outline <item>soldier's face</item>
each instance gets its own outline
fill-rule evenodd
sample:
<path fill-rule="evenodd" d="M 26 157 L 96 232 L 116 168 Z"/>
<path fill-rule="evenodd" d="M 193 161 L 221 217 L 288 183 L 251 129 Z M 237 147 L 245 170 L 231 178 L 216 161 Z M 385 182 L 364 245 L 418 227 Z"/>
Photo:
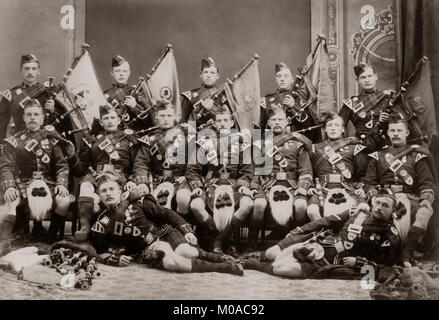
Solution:
<path fill-rule="evenodd" d="M 374 200 L 372 204 L 372 215 L 377 219 L 386 221 L 390 220 L 391 215 L 394 209 L 394 200 L 388 197 L 379 197 L 377 196 Z"/>
<path fill-rule="evenodd" d="M 157 114 L 157 121 L 160 128 L 164 129 L 168 129 L 172 128 L 175 124 L 175 114 L 173 109 L 171 108 L 166 108 L 168 109 L 158 111 Z"/>
<path fill-rule="evenodd" d="M 325 128 L 326 133 L 329 139 L 333 140 L 337 140 L 341 138 L 344 132 L 344 128 L 343 121 L 341 118 L 338 117 L 334 119 L 327 122 Z"/>
<path fill-rule="evenodd" d="M 111 75 L 114 81 L 118 84 L 126 84 L 128 81 L 131 73 L 130 68 L 129 62 L 125 62 L 120 65 L 120 66 L 112 68 Z"/>
<path fill-rule="evenodd" d="M 23 82 L 30 85 L 30 84 L 34 84 L 37 80 L 39 75 L 40 75 L 40 68 L 38 63 L 36 62 L 30 62 L 28 63 L 24 63 L 21 67 L 21 71 L 23 79 Z"/>
<path fill-rule="evenodd" d="M 285 112 L 276 112 L 273 116 L 272 115 L 268 121 L 268 126 L 272 129 L 274 134 L 280 134 L 284 132 L 287 126 L 287 118 Z"/>
<path fill-rule="evenodd" d="M 224 134 L 228 134 L 230 133 L 230 129 L 233 127 L 234 123 L 231 114 L 217 114 L 215 117 L 215 127 L 218 132 L 223 135 Z"/>
<path fill-rule="evenodd" d="M 40 130 L 43 125 L 44 121 L 44 115 L 43 111 L 41 107 L 36 106 L 34 107 L 29 107 L 24 110 L 23 119 L 27 129 L 33 132 Z"/>
<path fill-rule="evenodd" d="M 372 68 L 367 68 L 358 78 L 357 80 L 359 85 L 363 90 L 370 91 L 375 89 L 376 87 L 377 82 L 378 78 L 377 74 L 374 72 Z"/>
<path fill-rule="evenodd" d="M 285 68 L 276 73 L 276 82 L 279 89 L 284 90 L 290 89 L 291 86 L 293 81 L 293 77 L 291 71 L 291 70 Z"/>
<path fill-rule="evenodd" d="M 210 87 L 214 86 L 217 81 L 219 78 L 219 74 L 217 69 L 215 66 L 211 66 L 203 69 L 200 74 L 200 77 L 203 85 Z"/>
<path fill-rule="evenodd" d="M 101 184 L 98 189 L 99 195 L 101 201 L 105 206 L 109 208 L 114 207 L 119 203 L 120 203 L 122 191 L 120 186 L 117 182 L 113 181 L 109 181 Z"/>
<path fill-rule="evenodd" d="M 118 127 L 121 122 L 120 118 L 117 113 L 116 111 L 111 111 L 111 112 L 102 116 L 100 122 L 105 131 L 110 132 L 114 132 L 118 130 Z"/>
<path fill-rule="evenodd" d="M 410 132 L 409 131 L 405 124 L 406 123 L 399 122 L 401 123 L 393 123 L 389 124 L 388 130 L 387 133 L 391 142 L 392 146 L 401 146 L 406 145 L 407 141 L 407 137 L 408 137 Z"/>

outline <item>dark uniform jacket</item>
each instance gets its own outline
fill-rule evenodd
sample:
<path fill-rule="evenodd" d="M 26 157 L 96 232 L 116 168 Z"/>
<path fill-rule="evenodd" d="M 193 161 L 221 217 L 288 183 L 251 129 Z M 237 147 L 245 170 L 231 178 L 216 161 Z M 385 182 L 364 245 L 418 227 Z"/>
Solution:
<path fill-rule="evenodd" d="M 33 179 L 33 172 L 38 171 L 42 173 L 47 183 L 52 184 L 68 186 L 69 167 L 67 162 L 60 147 L 51 136 L 50 133 L 53 128 L 49 128 L 48 130 L 44 129 L 34 133 L 27 130 L 20 131 L 16 134 L 5 139 L 5 148 L 3 156 L 0 159 L 0 182 L 3 192 L 10 187 L 17 187 L 15 179 L 20 179 L 24 182 Z"/>
<path fill-rule="evenodd" d="M 255 168 L 255 174 L 253 177 L 251 185 L 252 189 L 257 189 L 260 181 L 259 176 L 268 176 L 274 179 L 279 178 L 274 175 L 281 172 L 285 173 L 286 177 L 284 177 L 298 183 L 297 187 L 302 187 L 307 190 L 312 185 L 313 177 L 312 167 L 307 147 L 305 143 L 311 142 L 306 138 L 300 134 L 288 133 L 284 133 L 273 137 L 273 149 L 267 150 L 264 145 L 262 145 L 263 153 L 269 156 L 272 154 L 272 165 L 265 164 L 263 168 Z"/>
<path fill-rule="evenodd" d="M 360 144 L 358 140 L 353 138 L 343 138 L 335 141 L 326 140 L 312 146 L 312 150 L 310 154 L 311 162 L 313 167 L 314 177 L 319 178 L 321 182 L 329 181 L 328 180 L 329 175 L 338 175 L 341 177 L 340 181 L 353 182 L 358 182 L 365 174 L 367 167 L 367 161 L 365 164 L 362 157 L 357 156 L 366 148 L 364 145 Z M 332 158 L 332 150 L 341 156 L 338 158 Z"/>
<path fill-rule="evenodd" d="M 251 154 L 245 152 L 245 146 L 239 136 L 233 138 L 231 134 L 226 136 L 221 136 L 217 139 L 200 141 L 201 146 L 199 151 L 206 156 L 208 162 L 202 165 L 198 159 L 196 164 L 188 164 L 186 172 L 186 179 L 192 190 L 203 186 L 203 176 L 206 181 L 212 178 L 232 179 L 236 181 L 236 188 L 243 186 L 249 188 L 251 179 L 253 174 L 253 168 Z M 223 162 L 219 159 L 225 159 Z"/>
<path fill-rule="evenodd" d="M 190 120 L 197 121 L 197 127 L 201 125 L 214 118 L 213 114 L 209 112 L 202 107 L 202 116 L 200 117 L 195 114 L 194 105 L 196 103 L 201 99 L 205 99 L 207 98 L 218 90 L 218 88 L 214 86 L 209 88 L 202 85 L 201 87 L 187 91 L 182 93 L 183 98 L 181 103 L 182 109 L 182 115 L 181 122 L 184 123 L 188 122 Z"/>
<path fill-rule="evenodd" d="M 186 142 L 187 126 L 181 124 L 167 130 L 160 130 L 150 135 L 146 135 L 139 139 L 140 144 L 140 148 L 135 159 L 133 167 L 133 172 L 137 184 L 144 183 L 148 183 L 150 174 L 154 177 L 167 177 L 171 176 L 178 177 L 184 176 L 187 162 L 187 146 Z"/>
<path fill-rule="evenodd" d="M 398 231 L 392 222 L 380 220 L 377 219 L 368 212 L 360 211 L 350 216 L 349 210 L 340 214 L 327 217 L 311 222 L 301 227 L 304 233 L 310 233 L 314 231 L 319 231 L 323 229 L 330 229 L 334 232 L 335 236 L 327 239 L 327 243 L 333 242 L 335 244 L 325 247 L 325 256 L 329 263 L 342 264 L 339 258 L 349 256 L 365 258 L 379 264 L 391 266 L 396 263 L 399 256 L 401 245 L 401 240 Z"/>
<path fill-rule="evenodd" d="M 186 228 L 187 222 L 175 212 L 159 205 L 156 199 L 151 195 L 147 195 L 136 201 L 131 201 L 132 196 L 127 192 L 122 195 L 122 201 L 116 208 L 110 209 L 106 208 L 102 210 L 91 229 L 93 242 L 98 253 L 104 253 L 111 247 L 124 248 L 128 251 L 123 254 L 132 254 L 139 253 L 145 248 L 159 237 L 163 237 L 173 228 L 180 230 L 184 234 L 191 232 L 191 228 Z M 126 222 L 126 212 L 131 216 L 135 216 L 136 220 L 129 225 Z"/>
<path fill-rule="evenodd" d="M 48 90 L 49 88 L 40 83 L 37 83 L 30 87 L 23 83 L 15 87 L 2 93 L 0 99 L 0 112 L 2 116 L 0 118 L 0 141 L 6 137 L 6 130 L 11 117 L 12 117 L 15 127 L 15 132 L 17 132 L 26 129 L 23 119 L 23 107 L 26 102 L 31 99 L 37 99 L 43 107 L 50 97 Z M 55 119 L 55 115 L 46 114 L 46 124 L 52 123 Z"/>
<path fill-rule="evenodd" d="M 103 170 L 105 165 L 113 165 L 115 170 L 121 173 L 126 179 L 132 172 L 132 164 L 134 160 L 137 149 L 137 138 L 132 133 L 132 131 L 128 129 L 124 131 L 119 131 L 103 135 L 99 135 L 91 148 L 84 142 L 81 143 L 79 157 L 76 155 L 68 160 L 72 172 L 75 176 L 80 177 L 86 175 L 89 167 L 99 172 Z"/>
<path fill-rule="evenodd" d="M 373 197 L 377 192 L 377 185 L 392 187 L 394 192 L 399 192 L 419 195 L 421 199 L 426 199 L 433 203 L 434 197 L 434 186 L 433 177 L 427 161 L 428 150 L 415 146 L 406 145 L 399 147 L 390 147 L 378 152 L 370 153 L 369 163 L 365 179 L 365 187 L 369 198 Z"/>

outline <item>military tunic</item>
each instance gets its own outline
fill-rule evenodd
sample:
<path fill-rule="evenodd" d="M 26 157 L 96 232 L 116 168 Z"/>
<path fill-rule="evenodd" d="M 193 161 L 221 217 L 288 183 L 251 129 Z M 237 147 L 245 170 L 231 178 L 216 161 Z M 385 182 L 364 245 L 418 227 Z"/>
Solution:
<path fill-rule="evenodd" d="M 97 139 L 90 148 L 85 142 L 82 142 L 79 156 L 76 155 L 68 159 L 71 171 L 77 177 L 84 177 L 83 181 L 95 181 L 89 174 L 89 166 L 98 173 L 107 169 L 114 170 L 126 179 L 129 179 L 132 172 L 132 166 L 138 147 L 137 138 L 131 134 L 131 130 L 125 130 L 98 136 Z"/>
<path fill-rule="evenodd" d="M 29 86 L 23 83 L 13 88 L 5 91 L 1 93 L 0 106 L 0 111 L 2 115 L 0 118 L 0 141 L 6 137 L 6 132 L 11 116 L 15 126 L 14 130 L 17 132 L 26 129 L 23 119 L 23 108 L 26 102 L 32 99 L 37 99 L 43 108 L 50 97 L 49 88 L 40 83 Z M 52 124 L 55 120 L 55 115 L 47 113 L 45 124 Z"/>
<path fill-rule="evenodd" d="M 6 191 L 10 187 L 21 188 L 21 185 L 17 185 L 19 179 L 24 184 L 30 183 L 33 179 L 34 173 L 38 171 L 49 187 L 56 185 L 68 186 L 69 166 L 57 141 L 53 139 L 50 133 L 53 129 L 49 127 L 46 129 L 42 129 L 37 132 L 32 132 L 28 130 L 21 131 L 16 134 L 5 139 L 5 148 L 3 156 L 0 159 L 0 183 L 2 191 Z"/>

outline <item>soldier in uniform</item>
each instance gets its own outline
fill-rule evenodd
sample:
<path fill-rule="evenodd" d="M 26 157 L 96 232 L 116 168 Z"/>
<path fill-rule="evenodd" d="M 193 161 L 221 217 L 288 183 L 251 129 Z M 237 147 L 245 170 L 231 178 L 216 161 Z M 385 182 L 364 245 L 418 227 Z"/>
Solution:
<path fill-rule="evenodd" d="M 266 112 L 270 109 L 277 105 L 283 106 L 289 118 L 289 127 L 292 131 L 296 131 L 316 125 L 313 115 L 309 107 L 301 113 L 300 110 L 307 102 L 309 97 L 308 91 L 304 87 L 299 85 L 300 78 L 295 79 L 291 70 L 285 63 L 282 62 L 275 65 L 275 76 L 277 87 L 275 92 L 265 96 L 261 108 L 261 128 L 265 129 L 268 120 Z M 315 143 L 320 142 L 321 140 L 320 132 L 317 130 L 306 132 L 306 136 Z"/>
<path fill-rule="evenodd" d="M 140 261 L 148 264 L 152 267 L 156 267 L 171 271 L 194 272 L 219 272 L 239 275 L 243 275 L 243 267 L 226 256 L 207 252 L 198 247 L 197 240 L 190 225 L 180 216 L 170 209 L 162 207 L 152 195 L 146 195 L 140 198 L 136 189 L 122 193 L 122 188 L 119 179 L 110 173 L 104 173 L 98 180 L 98 193 L 104 206 L 100 212 L 97 220 L 92 228 L 92 240 L 100 256 L 106 264 L 117 266 L 126 266 L 132 261 L 133 257 L 141 255 Z M 132 199 L 140 199 L 136 201 Z"/>
<path fill-rule="evenodd" d="M 393 223 L 393 213 L 397 207 L 397 201 L 392 191 L 388 189 L 382 189 L 378 195 L 372 209 L 365 203 L 359 205 L 355 211 L 347 210 L 343 213 L 322 218 L 292 230 L 287 237 L 274 246 L 269 248 L 264 252 L 244 261 L 244 268 L 257 270 L 275 275 L 297 278 L 311 278 L 319 268 L 332 264 L 356 267 L 360 271 L 362 266 L 367 265 L 374 266 L 378 264 L 391 266 L 398 262 L 401 240 L 397 230 Z"/>
<path fill-rule="evenodd" d="M 205 162 L 198 159 L 197 164 L 188 164 L 186 172 L 186 179 L 192 191 L 192 199 L 190 207 L 201 228 L 207 230 L 212 236 L 216 236 L 213 245 L 213 252 L 222 253 L 222 245 L 225 240 L 242 226 L 252 210 L 253 206 L 252 196 L 249 188 L 253 170 L 250 157 L 246 158 L 242 148 L 243 144 L 239 135 L 231 133 L 234 122 L 233 117 L 228 105 L 224 104 L 215 106 L 212 110 L 215 114 L 215 125 L 216 132 L 214 138 L 206 137 L 199 139 L 200 149 L 197 154 L 206 154 Z M 213 217 L 209 214 L 208 210 L 213 213 Z"/>
<path fill-rule="evenodd" d="M 1 93 L 0 106 L 0 111 L 3 115 L 0 119 L 0 142 L 6 137 L 7 127 L 12 116 L 14 127 L 14 133 L 26 129 L 23 119 L 23 109 L 27 102 L 32 99 L 37 99 L 44 108 L 45 109 L 46 123 L 49 124 L 55 120 L 55 103 L 48 90 L 49 88 L 38 82 L 38 77 L 40 74 L 40 63 L 36 56 L 32 54 L 26 54 L 21 57 L 20 69 L 22 74 L 23 80 L 21 84 L 9 90 L 7 90 Z"/>
<path fill-rule="evenodd" d="M 271 164 L 262 168 L 255 167 L 255 174 L 252 179 L 251 188 L 255 196 L 254 208 L 250 225 L 249 236 L 249 243 L 252 250 L 257 237 L 267 204 L 267 198 L 270 205 L 271 221 L 275 222 L 275 234 L 281 233 L 291 229 L 293 223 L 301 225 L 307 222 L 306 214 L 308 189 L 312 184 L 312 167 L 307 149 L 311 147 L 311 140 L 298 133 L 287 132 L 287 116 L 285 110 L 279 106 L 274 106 L 267 110 L 268 125 L 271 129 L 273 134 L 273 147 L 268 149 L 264 144 L 265 154 L 271 157 Z"/>
<path fill-rule="evenodd" d="M 134 161 L 133 170 L 138 188 L 145 194 L 152 193 L 156 196 L 160 204 L 169 208 L 174 208 L 180 215 L 187 215 L 189 212 L 189 206 L 191 195 L 190 189 L 185 181 L 185 173 L 187 161 L 187 146 L 186 141 L 187 129 L 187 125 L 176 123 L 175 112 L 175 108 L 171 103 L 165 102 L 159 102 L 155 109 L 159 129 L 150 135 L 146 135 L 139 140 L 141 146 Z"/>
<path fill-rule="evenodd" d="M 409 214 L 404 217 L 398 225 L 404 245 L 402 256 L 402 261 L 406 266 L 410 265 L 413 253 L 418 243 L 424 235 L 433 212 L 432 206 L 435 197 L 433 177 L 427 159 L 429 152 L 425 147 L 421 147 L 417 145 L 407 145 L 407 139 L 409 132 L 407 121 L 402 117 L 395 114 L 389 117 L 388 133 L 391 142 L 391 146 L 380 151 L 369 154 L 370 160 L 364 182 L 368 198 L 373 200 L 377 192 L 377 186 L 383 186 L 391 188 L 396 194 L 398 198 L 407 208 Z"/>
<path fill-rule="evenodd" d="M 121 119 L 121 125 L 122 129 L 131 129 L 135 131 L 138 131 L 152 126 L 152 121 L 148 115 L 148 113 L 143 113 L 143 102 L 136 99 L 132 94 L 134 87 L 127 84 L 131 74 L 130 65 L 128 61 L 119 55 L 115 55 L 112 59 L 111 75 L 113 79 L 113 83 L 111 87 L 104 91 L 104 95 L 108 102 L 115 107 Z M 96 119 L 92 126 L 92 134 L 95 135 L 103 133 L 104 131 L 102 127 Z"/>
<path fill-rule="evenodd" d="M 320 143 L 313 145 L 310 156 L 317 188 L 310 188 L 308 193 L 312 196 L 308 203 L 307 214 L 311 221 L 317 220 L 321 218 L 321 208 L 325 212 L 324 216 L 339 213 L 351 205 L 356 204 L 362 201 L 366 198 L 365 192 L 362 188 L 363 184 L 358 181 L 364 176 L 367 168 L 367 163 L 363 163 L 364 157 L 357 156 L 366 149 L 360 140 L 352 137 L 343 139 L 344 127 L 343 119 L 335 113 L 331 112 L 326 115 L 326 119 L 324 120 L 327 139 Z M 326 199 L 330 200 L 325 204 Z"/>
<path fill-rule="evenodd" d="M 37 240 L 55 241 L 59 232 L 59 238 L 63 237 L 65 220 L 70 204 L 68 185 L 69 168 L 60 144 L 55 138 L 60 137 L 52 126 L 43 127 L 44 119 L 44 110 L 37 99 L 31 99 L 23 105 L 23 119 L 26 129 L 20 131 L 4 140 L 5 144 L 4 153 L 0 159 L 0 172 L 1 190 L 4 195 L 5 206 L 2 210 L 7 210 L 8 217 L 5 229 L 12 228 L 14 211 L 17 206 L 18 215 L 25 215 L 28 208 L 31 215 L 34 219 L 33 234 Z M 53 201 L 55 206 L 51 216 L 51 222 L 46 239 L 41 238 L 43 231 L 42 221 L 53 206 Z M 1 230 L 9 235 L 11 230 Z"/>
<path fill-rule="evenodd" d="M 74 234 L 77 240 L 82 241 L 86 239 L 90 231 L 90 224 L 93 217 L 93 211 L 96 211 L 99 202 L 95 190 L 96 184 L 95 175 L 106 170 L 113 170 L 126 181 L 125 189 L 130 189 L 136 187 L 132 173 L 132 166 L 138 147 L 137 138 L 133 135 L 133 131 L 129 129 L 119 130 L 121 119 L 115 108 L 112 105 L 108 104 L 100 107 L 100 123 L 105 131 L 104 133 L 97 136 L 95 141 L 91 146 L 83 139 L 79 151 L 79 157 L 72 143 L 67 151 L 67 158 L 72 174 L 77 177 L 81 177 L 78 204 L 78 212 L 81 228 Z"/>
<path fill-rule="evenodd" d="M 198 88 L 183 92 L 182 107 L 182 117 L 181 122 L 186 123 L 189 121 L 196 121 L 198 127 L 213 119 L 213 115 L 210 111 L 214 105 L 214 101 L 211 97 L 218 89 L 216 85 L 219 78 L 219 69 L 215 61 L 210 57 L 201 59 L 201 70 L 200 74 L 201 82 L 201 86 Z"/>
<path fill-rule="evenodd" d="M 343 120 L 346 127 L 350 120 L 355 129 L 357 138 L 361 139 L 366 146 L 368 152 L 373 152 L 382 148 L 386 142 L 385 135 L 381 134 L 386 127 L 389 115 L 388 105 L 391 98 L 391 92 L 387 91 L 381 92 L 377 90 L 378 75 L 374 67 L 361 62 L 360 64 L 354 67 L 354 71 L 360 90 L 360 95 L 352 97 L 344 101 L 339 113 Z"/>

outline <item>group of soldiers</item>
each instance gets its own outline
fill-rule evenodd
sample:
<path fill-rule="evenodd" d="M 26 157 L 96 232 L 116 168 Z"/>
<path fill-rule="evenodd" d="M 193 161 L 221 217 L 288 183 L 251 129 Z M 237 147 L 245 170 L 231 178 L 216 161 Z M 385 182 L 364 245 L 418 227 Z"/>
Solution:
<path fill-rule="evenodd" d="M 112 59 L 111 74 L 115 83 L 104 93 L 109 103 L 100 107 L 100 117 L 92 124 L 93 143 L 83 139 L 68 141 L 52 124 L 57 113 L 53 96 L 45 86 L 37 82 L 41 64 L 33 54 L 26 54 L 21 59 L 22 84 L 2 93 L 0 127 L 1 148 L 0 167 L 1 207 L 1 235 L 3 246 L 17 236 L 29 231 L 29 220 L 33 219 L 32 238 L 52 243 L 63 238 L 66 216 L 73 208 L 79 215 L 79 228 L 74 235 L 76 241 L 91 241 L 105 263 L 126 267 L 135 257 L 151 266 L 182 272 L 221 272 L 242 275 L 245 268 L 291 277 L 310 277 L 322 266 L 335 264 L 361 268 L 364 264 L 409 266 L 414 262 L 413 253 L 424 236 L 433 211 L 432 206 L 435 198 L 433 175 L 428 164 L 429 150 L 424 146 L 408 144 L 409 128 L 404 112 L 388 108 L 389 94 L 376 90 L 378 75 L 374 67 L 361 63 L 354 70 L 361 93 L 344 101 L 339 113 L 331 112 L 318 119 L 312 108 L 302 109 L 309 97 L 306 91 L 294 85 L 296 77 L 285 63 L 275 65 L 276 91 L 264 97 L 260 112 L 261 123 L 254 125 L 265 130 L 259 140 L 234 130 L 238 120 L 226 99 L 215 99 L 214 94 L 218 91 L 219 69 L 212 58 L 202 59 L 200 76 L 201 87 L 182 93 L 182 119 L 176 119 L 175 105 L 166 100 L 157 102 L 151 115 L 139 121 L 132 121 L 143 102 L 131 95 L 129 62 L 119 55 Z M 247 247 L 239 253 L 230 238 L 244 227 L 249 229 Z M 259 235 L 263 239 L 268 228 L 280 242 L 264 251 L 257 251 Z M 194 129 L 210 128 L 216 139 L 194 135 Z M 345 137 L 346 126 L 350 121 L 355 128 L 355 137 Z M 7 127 L 11 117 L 14 125 L 12 135 L 6 137 Z M 190 147 L 193 138 L 197 145 L 195 161 L 188 161 L 195 153 Z M 50 217 L 50 226 L 46 232 L 41 221 Z M 74 192 L 72 177 L 77 177 L 79 188 Z M 257 162 L 257 155 L 267 161 Z"/>

